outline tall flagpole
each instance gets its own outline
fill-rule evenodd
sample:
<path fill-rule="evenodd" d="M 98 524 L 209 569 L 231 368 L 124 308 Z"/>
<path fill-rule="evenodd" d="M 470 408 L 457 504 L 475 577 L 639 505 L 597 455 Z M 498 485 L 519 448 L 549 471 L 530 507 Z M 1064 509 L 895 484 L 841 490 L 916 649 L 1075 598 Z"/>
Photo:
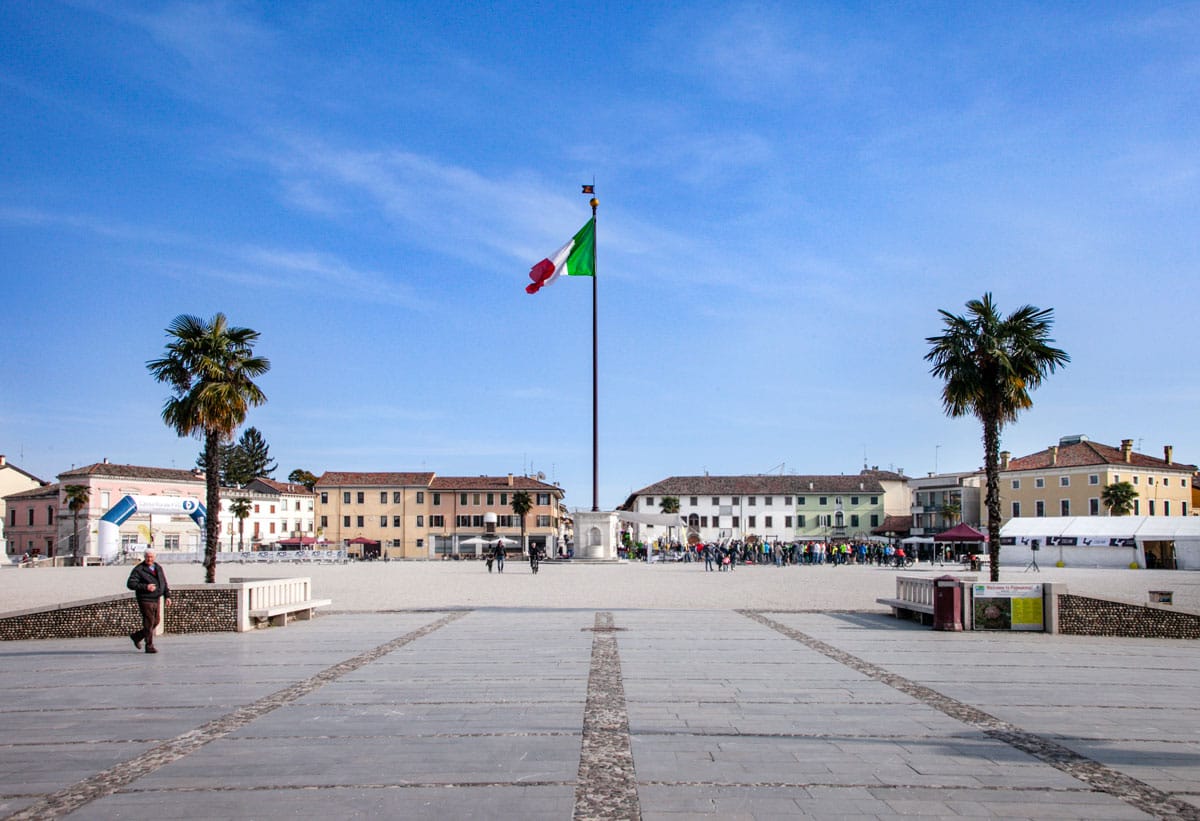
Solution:
<path fill-rule="evenodd" d="M 598 324 L 597 297 L 596 240 L 595 236 L 598 199 L 593 196 L 590 203 L 592 209 L 593 231 L 592 256 L 592 294 L 593 298 L 592 313 L 592 377 L 593 399 L 592 405 L 593 417 L 593 512 L 599 512 L 598 495 L 598 355 Z M 593 186 L 583 186 L 586 193 L 594 193 L 594 183 Z"/>

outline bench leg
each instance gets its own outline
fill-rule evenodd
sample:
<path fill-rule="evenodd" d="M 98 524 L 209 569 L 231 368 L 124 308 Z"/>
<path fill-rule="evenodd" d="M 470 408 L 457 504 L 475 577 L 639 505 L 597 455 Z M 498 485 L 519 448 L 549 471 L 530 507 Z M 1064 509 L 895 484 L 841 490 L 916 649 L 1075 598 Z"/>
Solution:
<path fill-rule="evenodd" d="M 306 610 L 301 610 L 294 613 L 294 618 L 297 620 L 311 620 L 313 617 L 313 609 L 304 609 Z"/>
<path fill-rule="evenodd" d="M 282 627 L 287 625 L 288 621 L 288 613 L 282 613 L 278 615 L 272 616 L 269 620 L 272 627 Z"/>

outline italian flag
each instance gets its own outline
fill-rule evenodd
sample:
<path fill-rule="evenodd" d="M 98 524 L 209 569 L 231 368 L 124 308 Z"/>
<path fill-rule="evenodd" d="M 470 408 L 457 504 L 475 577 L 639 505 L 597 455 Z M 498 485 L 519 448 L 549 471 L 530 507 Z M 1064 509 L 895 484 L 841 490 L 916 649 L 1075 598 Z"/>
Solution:
<path fill-rule="evenodd" d="M 527 293 L 534 294 L 544 286 L 550 284 L 561 275 L 578 276 L 594 276 L 595 256 L 595 218 L 593 217 L 565 244 L 550 257 L 542 260 L 532 267 L 529 274 L 532 283 L 525 288 Z"/>

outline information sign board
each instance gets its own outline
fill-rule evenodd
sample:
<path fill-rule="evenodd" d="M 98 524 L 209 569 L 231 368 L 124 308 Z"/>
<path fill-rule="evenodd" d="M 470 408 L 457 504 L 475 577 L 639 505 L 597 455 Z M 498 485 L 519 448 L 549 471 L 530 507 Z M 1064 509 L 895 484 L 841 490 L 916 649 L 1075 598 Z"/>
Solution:
<path fill-rule="evenodd" d="M 978 583 L 972 585 L 973 601 L 974 630 L 1008 630 L 1039 631 L 1044 630 L 1043 613 L 1043 585 L 1039 583 Z"/>

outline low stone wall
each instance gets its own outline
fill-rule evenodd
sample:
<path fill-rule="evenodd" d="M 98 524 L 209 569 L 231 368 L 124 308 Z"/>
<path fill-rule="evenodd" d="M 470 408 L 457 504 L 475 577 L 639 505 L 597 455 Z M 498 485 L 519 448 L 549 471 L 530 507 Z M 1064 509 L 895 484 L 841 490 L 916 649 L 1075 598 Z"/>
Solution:
<path fill-rule="evenodd" d="M 1142 605 L 1061 593 L 1058 597 L 1058 633 L 1074 635 L 1183 639 L 1200 639 L 1200 614 L 1173 610 L 1170 606 Z"/>
<path fill-rule="evenodd" d="M 132 593 L 127 593 L 47 608 L 41 608 L 0 615 L 0 640 L 15 640 L 125 636 L 141 628 L 141 618 Z M 165 610 L 164 627 L 166 633 L 231 632 L 238 630 L 238 589 L 231 585 L 188 585 L 172 587 L 172 605 Z"/>

